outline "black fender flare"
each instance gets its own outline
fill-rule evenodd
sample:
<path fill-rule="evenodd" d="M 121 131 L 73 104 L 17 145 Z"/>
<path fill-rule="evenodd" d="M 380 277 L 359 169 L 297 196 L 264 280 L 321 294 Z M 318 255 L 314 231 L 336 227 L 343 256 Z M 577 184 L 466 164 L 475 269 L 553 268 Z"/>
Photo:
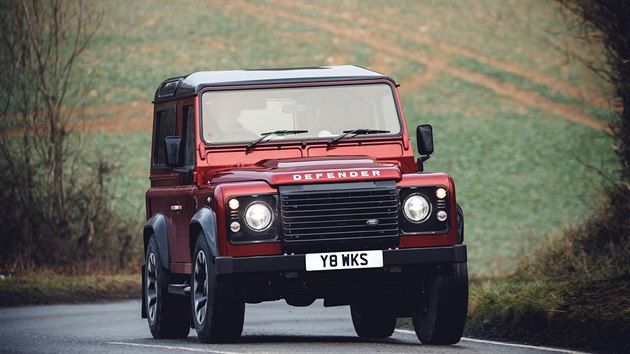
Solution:
<path fill-rule="evenodd" d="M 156 213 L 145 223 L 143 231 L 144 251 L 145 258 L 149 240 L 152 235 L 155 237 L 162 267 L 168 271 L 170 269 L 169 256 L 167 222 L 166 217 L 160 213 Z"/>
<path fill-rule="evenodd" d="M 458 202 L 456 205 L 456 217 L 457 227 L 458 243 L 461 244 L 464 242 L 464 214 L 463 210 L 459 204 Z"/>
<path fill-rule="evenodd" d="M 213 210 L 206 206 L 204 206 L 196 212 L 194 216 L 191 219 L 189 226 L 189 240 L 191 256 L 191 261 L 192 259 L 197 235 L 203 234 L 208 245 L 212 257 L 217 257 L 218 255 L 217 235 L 216 214 Z"/>

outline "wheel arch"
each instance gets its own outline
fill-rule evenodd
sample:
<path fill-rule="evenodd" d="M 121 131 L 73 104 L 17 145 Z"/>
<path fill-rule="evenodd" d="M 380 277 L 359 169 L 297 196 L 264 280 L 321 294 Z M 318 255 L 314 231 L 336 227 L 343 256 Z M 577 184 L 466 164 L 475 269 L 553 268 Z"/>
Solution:
<path fill-rule="evenodd" d="M 169 264 L 168 231 L 166 218 L 163 214 L 157 213 L 150 218 L 145 224 L 143 230 L 143 236 L 144 252 L 145 258 L 148 247 L 148 243 L 152 235 L 155 237 L 159 255 L 160 256 L 161 266 L 168 271 L 170 269 Z"/>
<path fill-rule="evenodd" d="M 189 227 L 189 241 L 191 256 L 192 260 L 196 239 L 199 234 L 203 234 L 204 238 L 208 245 L 212 257 L 216 257 L 220 254 L 218 253 L 217 236 L 216 213 L 208 207 L 204 206 L 196 212 L 191 219 Z"/>

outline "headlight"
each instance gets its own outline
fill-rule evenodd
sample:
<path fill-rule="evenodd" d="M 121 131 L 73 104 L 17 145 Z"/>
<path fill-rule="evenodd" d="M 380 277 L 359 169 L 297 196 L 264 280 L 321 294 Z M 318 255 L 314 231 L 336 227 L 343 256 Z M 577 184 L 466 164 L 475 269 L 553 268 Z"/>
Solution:
<path fill-rule="evenodd" d="M 430 203 L 426 198 L 421 195 L 417 194 L 411 194 L 404 202 L 403 209 L 405 217 L 410 221 L 415 223 L 419 223 L 424 221 L 429 215 L 430 211 Z"/>
<path fill-rule="evenodd" d="M 254 231 L 260 232 L 265 230 L 271 225 L 272 217 L 272 213 L 271 209 L 267 204 L 260 202 L 255 202 L 250 204 L 245 211 L 245 221 L 248 227 Z"/>

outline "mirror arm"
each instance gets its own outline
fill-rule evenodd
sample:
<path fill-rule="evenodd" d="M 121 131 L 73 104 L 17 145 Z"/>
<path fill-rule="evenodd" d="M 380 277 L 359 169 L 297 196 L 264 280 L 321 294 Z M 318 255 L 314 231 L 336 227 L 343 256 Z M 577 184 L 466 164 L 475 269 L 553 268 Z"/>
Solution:
<path fill-rule="evenodd" d="M 424 162 L 428 160 L 430 157 L 430 155 L 425 155 L 427 156 L 420 156 L 417 160 L 418 169 L 418 173 L 423 172 L 424 170 Z"/>
<path fill-rule="evenodd" d="M 184 180 L 183 183 L 188 184 L 192 183 L 193 181 L 193 173 L 194 169 L 186 168 L 172 168 L 173 171 L 183 175 Z"/>

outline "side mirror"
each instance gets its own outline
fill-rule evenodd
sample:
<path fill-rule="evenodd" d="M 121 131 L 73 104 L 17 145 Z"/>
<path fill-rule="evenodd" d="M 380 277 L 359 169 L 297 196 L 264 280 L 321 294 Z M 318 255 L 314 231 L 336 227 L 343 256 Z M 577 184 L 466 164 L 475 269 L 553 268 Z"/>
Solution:
<path fill-rule="evenodd" d="M 433 142 L 432 125 L 427 124 L 417 126 L 417 145 L 418 151 L 420 155 L 431 155 L 434 151 Z"/>
<path fill-rule="evenodd" d="M 422 172 L 424 169 L 424 161 L 429 160 L 430 156 L 434 151 L 433 141 L 432 126 L 427 124 L 423 125 L 419 125 L 416 132 L 417 134 L 417 148 L 420 156 L 417 160 L 418 168 L 418 172 Z"/>
<path fill-rule="evenodd" d="M 175 168 L 183 166 L 183 155 L 181 151 L 182 145 L 182 138 L 178 136 L 169 136 L 164 139 L 165 154 L 166 160 L 166 165 L 171 168 Z"/>

